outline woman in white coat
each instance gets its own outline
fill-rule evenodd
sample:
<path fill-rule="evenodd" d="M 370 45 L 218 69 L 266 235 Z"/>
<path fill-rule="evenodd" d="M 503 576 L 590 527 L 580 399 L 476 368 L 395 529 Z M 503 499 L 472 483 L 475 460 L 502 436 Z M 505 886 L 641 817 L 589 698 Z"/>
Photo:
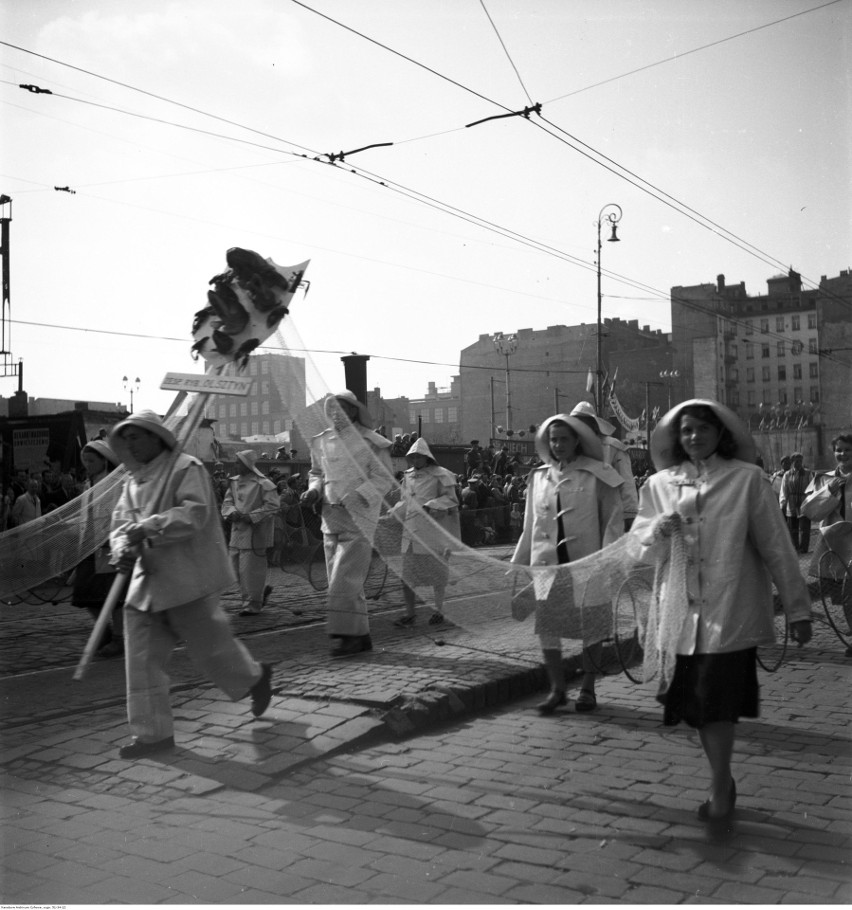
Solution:
<path fill-rule="evenodd" d="M 547 418 L 536 433 L 536 450 L 543 463 L 529 474 L 523 530 L 511 560 L 515 565 L 546 566 L 566 563 L 590 555 L 618 538 L 623 532 L 624 519 L 619 486 L 624 482 L 617 471 L 603 463 L 602 445 L 595 433 L 577 417 L 562 414 Z M 543 605 L 536 608 L 536 627 L 551 688 L 548 698 L 536 707 L 541 714 L 549 714 L 567 701 L 561 642 L 560 630 L 545 620 Z M 587 711 L 595 709 L 596 654 L 601 648 L 599 642 L 583 652 L 583 679 L 574 710 Z"/>
<path fill-rule="evenodd" d="M 658 471 L 641 487 L 639 513 L 631 531 L 646 561 L 662 563 L 669 555 L 668 537 L 678 528 L 683 532 L 687 602 L 670 605 L 676 620 L 661 616 L 660 625 L 674 629 L 674 674 L 667 685 L 664 678 L 658 698 L 664 706 L 664 725 L 676 725 L 681 720 L 696 728 L 711 770 L 710 796 L 698 809 L 698 818 L 705 821 L 729 818 L 735 806 L 736 789 L 730 769 L 738 718 L 759 716 L 756 648 L 775 641 L 772 581 L 777 586 L 789 621 L 791 637 L 802 645 L 811 639 L 810 600 L 791 539 L 767 475 L 755 463 L 755 447 L 746 425 L 727 407 L 711 400 L 693 399 L 677 405 L 660 420 L 651 439 L 651 456 Z"/>
<path fill-rule="evenodd" d="M 434 626 L 444 621 L 442 610 L 449 571 L 449 550 L 447 537 L 441 528 L 453 535 L 456 539 L 460 538 L 459 501 L 457 496 L 455 475 L 449 470 L 438 465 L 425 439 L 417 439 L 406 454 L 411 467 L 403 473 L 400 502 L 391 509 L 389 514 L 402 522 L 403 571 L 402 575 L 406 614 L 394 623 L 404 627 L 413 625 L 416 619 L 415 602 L 415 587 L 430 586 L 434 589 L 434 610 L 428 622 Z"/>

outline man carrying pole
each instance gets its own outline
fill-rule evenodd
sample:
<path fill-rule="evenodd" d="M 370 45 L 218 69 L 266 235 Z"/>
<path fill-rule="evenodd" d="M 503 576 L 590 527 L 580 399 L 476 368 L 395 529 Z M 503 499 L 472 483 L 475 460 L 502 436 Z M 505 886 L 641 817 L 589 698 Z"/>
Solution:
<path fill-rule="evenodd" d="M 118 572 L 132 572 L 125 603 L 127 709 L 132 741 L 119 749 L 119 757 L 132 760 L 174 749 L 174 727 L 169 695 L 168 661 L 177 642 L 183 641 L 194 664 L 234 701 L 250 696 L 252 714 L 261 716 L 270 703 L 272 666 L 257 662 L 231 632 L 228 618 L 220 603 L 220 592 L 235 582 L 224 539 L 215 494 L 201 461 L 178 450 L 176 438 L 155 413 L 141 410 L 114 426 L 109 442 L 130 473 L 113 516 L 110 541 Z"/>

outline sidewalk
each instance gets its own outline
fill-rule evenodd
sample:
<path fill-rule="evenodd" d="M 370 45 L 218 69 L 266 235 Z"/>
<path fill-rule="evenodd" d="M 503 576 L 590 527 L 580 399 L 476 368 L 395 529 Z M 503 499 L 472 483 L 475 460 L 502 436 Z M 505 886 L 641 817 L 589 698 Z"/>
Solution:
<path fill-rule="evenodd" d="M 160 901 L 152 876 L 157 864 L 195 857 L 196 872 L 215 877 L 208 846 L 219 838 L 239 839 L 242 827 L 264 812 L 265 798 L 319 762 L 435 728 L 438 722 L 475 716 L 541 690 L 546 684 L 536 640 L 511 619 L 475 629 L 427 626 L 428 609 L 423 609 L 414 630 L 395 628 L 392 620 L 402 614 L 400 590 L 394 585 L 370 608 L 374 652 L 342 660 L 330 660 L 322 618 L 323 598 L 297 577 L 276 571 L 274 592 L 264 613 L 249 619 L 234 618 L 234 625 L 257 658 L 276 662 L 272 705 L 261 719 L 252 719 L 246 702 L 232 703 L 198 676 L 181 651 L 176 654 L 173 669 L 177 751 L 159 760 L 118 761 L 117 746 L 126 739 L 122 660 L 97 661 L 81 683 L 72 682 L 73 664 L 89 629 L 88 616 L 63 602 L 36 607 L 4 607 L 0 625 L 0 654 L 5 672 L 20 671 L 0 680 L 3 715 L 2 784 L 3 788 L 3 902 L 93 902 L 119 899 L 134 904 Z M 848 672 L 841 645 L 823 623 L 816 623 L 815 648 L 832 656 L 824 667 L 814 653 L 807 674 L 796 671 L 790 689 L 773 697 L 789 700 L 790 718 L 802 716 L 798 693 L 825 685 L 825 722 L 813 715 L 809 723 L 827 751 L 848 762 Z M 165 841 L 145 839 L 142 859 L 135 848 L 122 877 L 120 899 L 97 889 L 111 887 L 97 858 L 99 850 L 113 857 L 122 838 L 141 849 L 139 823 L 160 808 L 178 807 L 191 800 L 195 812 L 211 811 L 196 844 L 182 829 Z M 852 826 L 848 792 L 833 794 L 836 824 L 825 828 L 825 855 Z M 798 769 L 767 754 L 767 770 L 778 773 L 779 786 L 811 786 Z M 600 685 L 631 690 L 623 675 L 604 679 Z M 578 670 L 580 654 L 565 651 L 569 670 Z M 641 687 L 643 691 L 646 712 L 654 712 L 653 698 Z M 231 896 L 209 895 L 200 902 L 232 901 Z M 793 645 L 788 662 L 795 666 L 798 653 Z M 237 601 L 231 596 L 228 609 L 236 615 Z M 775 732 L 780 742 L 787 735 L 781 725 Z"/>

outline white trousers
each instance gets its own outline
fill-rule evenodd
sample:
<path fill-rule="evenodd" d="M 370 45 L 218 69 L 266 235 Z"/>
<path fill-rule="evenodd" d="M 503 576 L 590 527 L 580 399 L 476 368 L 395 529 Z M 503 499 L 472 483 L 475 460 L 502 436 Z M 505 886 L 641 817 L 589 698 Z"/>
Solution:
<path fill-rule="evenodd" d="M 262 605 L 263 592 L 266 584 L 268 562 L 265 551 L 259 555 L 254 549 L 238 549 L 231 546 L 229 553 L 233 568 L 238 580 L 240 587 L 242 606 L 260 611 Z"/>
<path fill-rule="evenodd" d="M 324 551 L 329 582 L 327 606 L 327 631 L 329 636 L 359 636 L 369 634 L 369 622 L 366 599 L 364 595 L 364 584 L 369 571 L 372 554 L 372 544 L 362 534 L 349 514 L 342 508 L 325 505 L 323 511 Z"/>
<path fill-rule="evenodd" d="M 124 606 L 127 703 L 128 720 L 132 736 L 142 741 L 151 742 L 173 736 L 174 730 L 170 698 L 170 681 L 167 670 L 170 657 L 178 642 L 183 641 L 196 668 L 202 672 L 233 701 L 244 698 L 262 675 L 261 665 L 250 654 L 243 644 L 234 638 L 227 615 L 220 604 L 218 593 L 162 612 L 141 611 L 129 605 Z"/>

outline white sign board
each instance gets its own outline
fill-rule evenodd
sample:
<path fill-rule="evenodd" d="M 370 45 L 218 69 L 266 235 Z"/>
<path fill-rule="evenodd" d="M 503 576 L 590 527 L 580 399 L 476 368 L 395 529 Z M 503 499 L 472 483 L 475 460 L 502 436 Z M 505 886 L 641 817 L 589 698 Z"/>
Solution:
<path fill-rule="evenodd" d="M 48 467 L 46 459 L 47 449 L 50 442 L 50 432 L 48 428 L 23 428 L 21 429 L 13 429 L 12 437 L 13 451 L 13 459 L 16 471 L 24 470 L 34 474 L 39 473 Z"/>
<path fill-rule="evenodd" d="M 165 390 L 171 390 L 187 392 L 199 392 L 220 395 L 227 395 L 248 396 L 254 379 L 250 377 L 242 377 L 177 373 L 167 373 L 160 387 Z"/>

